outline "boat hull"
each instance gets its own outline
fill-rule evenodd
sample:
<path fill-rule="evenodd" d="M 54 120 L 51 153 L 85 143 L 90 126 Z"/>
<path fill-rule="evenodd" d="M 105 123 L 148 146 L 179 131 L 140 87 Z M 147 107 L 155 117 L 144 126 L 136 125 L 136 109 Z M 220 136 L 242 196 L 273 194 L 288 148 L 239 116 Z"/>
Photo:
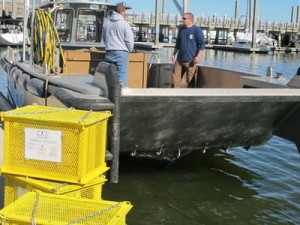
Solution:
<path fill-rule="evenodd" d="M 299 105 L 299 101 L 291 92 L 290 96 L 282 97 L 280 93 L 280 89 L 269 89 L 268 91 L 261 89 L 253 89 L 249 90 L 245 89 L 187 89 L 174 92 L 174 89 L 168 90 L 126 90 L 121 101 L 121 151 L 129 153 L 138 157 L 168 160 L 172 161 L 188 153 L 193 150 L 199 150 L 203 151 L 207 149 L 218 148 L 227 149 L 228 147 L 241 146 L 247 148 L 264 143 L 272 136 L 277 124 L 285 117 L 287 111 L 291 110 L 295 105 Z"/>
<path fill-rule="evenodd" d="M 165 88 L 153 88 L 139 89 L 127 88 L 122 90 L 120 101 L 120 153 L 138 158 L 171 162 L 195 150 L 205 151 L 209 149 L 234 147 L 239 146 L 248 149 L 252 146 L 263 144 L 283 126 L 285 120 L 290 117 L 289 112 L 300 106 L 300 90 L 287 88 L 275 82 L 262 82 L 265 78 L 232 71 L 205 67 L 200 69 L 201 81 L 197 82 L 209 88 L 183 88 L 179 89 Z M 50 106 L 61 107 L 72 107 L 89 110 L 100 110 L 103 104 L 98 106 L 100 93 L 87 75 L 68 75 L 63 79 L 58 77 L 60 81 L 50 78 L 48 90 L 53 94 L 46 94 L 39 90 L 39 86 L 32 92 L 33 85 L 38 84 L 44 89 L 44 81 L 32 77 L 44 76 L 33 72 L 29 75 L 19 70 L 23 69 L 2 60 L 1 65 L 10 75 L 8 76 L 10 93 L 14 93 L 14 103 L 20 106 L 36 103 L 42 105 L 46 103 Z M 77 93 L 72 95 L 73 100 L 63 95 L 73 91 L 57 92 L 52 89 L 64 90 L 68 87 L 74 89 L 81 87 L 77 90 L 88 94 Z M 220 86 L 219 82 L 223 83 L 224 88 L 217 88 L 213 85 Z M 70 81 L 74 80 L 80 76 L 71 86 Z M 111 107 L 105 102 L 104 107 Z M 296 133 L 300 128 L 294 128 Z M 36 79 L 41 82 L 32 82 Z M 86 104 L 87 100 L 92 101 Z M 51 82 L 56 82 L 54 86 Z"/>

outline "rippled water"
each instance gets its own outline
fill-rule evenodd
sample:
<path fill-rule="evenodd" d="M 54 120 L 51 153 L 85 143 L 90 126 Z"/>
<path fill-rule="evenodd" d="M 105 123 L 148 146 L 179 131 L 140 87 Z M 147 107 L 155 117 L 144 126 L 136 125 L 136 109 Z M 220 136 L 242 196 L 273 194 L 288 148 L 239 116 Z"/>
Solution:
<path fill-rule="evenodd" d="M 297 70 L 300 65 L 300 53 L 271 52 L 267 54 L 254 54 L 234 52 L 225 51 L 217 50 L 206 50 L 201 61 L 200 60 L 200 65 L 218 67 L 243 71 L 255 73 L 260 74 L 266 74 L 267 67 L 270 66 L 272 67 L 274 72 L 283 72 L 286 78 L 290 78 L 295 74 Z M 174 50 L 170 48 L 159 51 L 163 62 L 169 62 L 169 56 Z"/>
<path fill-rule="evenodd" d="M 238 53 L 219 51 L 210 51 L 205 55 L 203 64 L 207 65 L 227 68 L 246 71 L 253 72 L 261 74 L 266 74 L 266 70 L 267 66 L 271 66 L 274 72 L 283 72 L 288 79 L 290 77 L 296 74 L 297 69 L 300 65 L 300 56 L 296 53 L 282 53 L 277 52 L 266 54 L 252 54 Z"/>
<path fill-rule="evenodd" d="M 182 159 L 164 170 L 159 169 L 124 158 L 120 160 L 120 179 L 118 184 L 104 184 L 103 199 L 119 201 L 129 201 L 135 206 L 127 217 L 127 224 L 132 225 L 244 225 L 252 224 L 275 225 L 295 225 L 300 224 L 300 156 L 294 144 L 278 137 L 274 136 L 269 142 L 257 147 L 251 147 L 249 151 L 238 148 L 232 148 L 227 152 L 219 150 L 211 150 L 206 153 L 196 152 Z M 206 65 L 265 74 L 267 66 L 272 66 L 275 72 L 283 72 L 285 77 L 290 78 L 295 74 L 300 64 L 300 56 L 296 53 L 252 54 L 207 50 L 200 65 Z M 168 53 L 173 50 L 167 49 L 162 52 L 164 61 L 168 61 Z M 1 76 L 0 83 L 4 80 Z"/>
<path fill-rule="evenodd" d="M 176 163 L 166 170 L 160 170 L 139 164 L 133 164 L 124 158 L 120 163 L 121 172 L 119 184 L 107 184 L 104 188 L 104 198 L 116 200 L 130 200 L 134 206 L 133 210 L 128 216 L 128 224 L 163 224 L 167 225 L 188 224 L 202 225 L 233 224 L 299 224 L 300 218 L 300 165 L 300 157 L 294 144 L 274 136 L 267 144 L 257 147 L 253 147 L 247 152 L 240 148 L 231 148 L 228 153 L 221 151 L 210 151 L 205 154 L 196 152 Z"/>

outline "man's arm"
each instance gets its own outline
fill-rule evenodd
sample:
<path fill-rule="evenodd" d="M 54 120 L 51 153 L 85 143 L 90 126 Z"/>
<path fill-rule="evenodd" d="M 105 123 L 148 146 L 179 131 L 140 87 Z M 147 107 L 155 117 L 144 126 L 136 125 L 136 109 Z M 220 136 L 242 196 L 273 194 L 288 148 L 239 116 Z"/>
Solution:
<path fill-rule="evenodd" d="M 202 30 L 199 26 L 197 31 L 198 35 L 197 34 L 198 38 L 197 40 L 198 44 L 198 49 L 199 49 L 198 53 L 194 59 L 193 61 L 195 64 L 199 63 L 202 57 L 203 53 L 205 49 L 205 38 Z"/>
<path fill-rule="evenodd" d="M 175 62 L 175 58 L 177 57 L 175 57 L 179 50 L 176 48 L 174 48 L 173 54 L 171 56 L 170 60 L 173 62 Z"/>
<path fill-rule="evenodd" d="M 175 45 L 173 53 L 170 60 L 173 62 L 174 62 L 176 57 L 175 57 L 179 50 L 179 48 L 181 36 L 180 33 L 181 35 L 181 28 L 179 28 L 178 34 L 177 36 Z"/>
<path fill-rule="evenodd" d="M 102 34 L 102 38 L 105 45 L 106 42 L 106 32 L 107 22 L 105 18 L 104 20 Z"/>
<path fill-rule="evenodd" d="M 195 64 L 199 63 L 202 57 L 204 51 L 203 50 L 199 50 L 198 54 L 197 55 L 194 59 L 193 61 Z"/>
<path fill-rule="evenodd" d="M 132 31 L 128 23 L 126 23 L 125 26 L 125 39 L 124 41 L 129 52 L 132 52 L 134 45 L 134 36 Z"/>

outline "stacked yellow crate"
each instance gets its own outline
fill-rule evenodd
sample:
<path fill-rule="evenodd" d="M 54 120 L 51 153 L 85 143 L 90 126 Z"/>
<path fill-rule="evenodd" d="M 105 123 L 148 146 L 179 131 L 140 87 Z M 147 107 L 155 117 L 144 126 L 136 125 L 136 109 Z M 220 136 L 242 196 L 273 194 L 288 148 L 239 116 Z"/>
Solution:
<path fill-rule="evenodd" d="M 37 190 L 46 193 L 71 196 L 75 198 L 84 198 L 93 199 L 98 200 L 96 199 L 101 199 L 102 188 L 104 184 L 107 180 L 104 175 L 100 177 L 95 178 L 90 182 L 84 185 L 73 184 L 54 181 L 27 177 L 5 174 L 4 200 L 4 206 L 6 206 L 13 202 L 28 192 Z"/>
<path fill-rule="evenodd" d="M 28 192 L 28 193 L 3 209 L 0 212 L 3 224 L 12 225 L 30 225 L 34 224 L 51 225 L 80 225 L 126 225 L 125 219 L 132 206 L 129 202 L 119 202 L 92 200 L 83 198 L 79 199 L 75 199 L 69 196 L 61 195 L 57 195 L 35 192 Z"/>
<path fill-rule="evenodd" d="M 107 121 L 111 114 L 109 111 L 103 112 L 97 112 L 69 109 L 65 109 L 33 105 L 2 113 L 2 119 L 4 122 L 4 162 L 1 169 L 1 173 L 20 175 L 44 179 L 66 182 L 70 183 L 85 184 L 107 171 L 105 159 Z"/>
<path fill-rule="evenodd" d="M 5 177 L 5 182 L 4 205 L 8 207 L 13 202 L 20 204 L 21 200 L 16 200 L 24 194 L 32 196 L 30 191 L 36 191 L 51 194 L 53 201 L 60 196 L 63 195 L 70 199 L 70 201 L 85 198 L 93 199 L 100 202 L 102 187 L 106 180 L 103 174 L 109 169 L 106 165 L 105 158 L 107 131 L 107 123 L 108 119 L 111 115 L 110 111 L 101 112 L 97 112 L 69 109 L 56 108 L 43 106 L 32 105 L 6 112 L 1 114 L 1 118 L 4 122 L 4 161 L 0 171 Z M 8 218 L 6 207 L 0 211 L 2 218 Z M 20 215 L 13 215 L 18 218 Z M 131 204 L 126 203 L 127 207 Z"/>

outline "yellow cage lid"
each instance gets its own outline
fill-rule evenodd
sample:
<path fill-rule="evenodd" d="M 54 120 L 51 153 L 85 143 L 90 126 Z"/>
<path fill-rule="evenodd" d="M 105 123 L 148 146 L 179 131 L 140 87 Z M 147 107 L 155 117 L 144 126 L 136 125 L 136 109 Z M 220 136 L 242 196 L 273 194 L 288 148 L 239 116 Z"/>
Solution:
<path fill-rule="evenodd" d="M 44 106 L 36 105 L 30 105 L 23 107 L 19 108 L 9 111 L 1 113 L 1 118 L 3 121 L 15 119 L 25 120 L 50 122 L 67 124 L 82 125 L 90 125 L 99 122 L 108 118 L 112 116 L 111 111 L 103 111 L 99 112 L 91 111 L 79 110 L 72 108 L 60 108 Z"/>
<path fill-rule="evenodd" d="M 4 175 L 11 179 L 16 181 L 17 184 L 19 182 L 28 184 L 42 191 L 44 191 L 50 193 L 62 194 L 82 189 L 94 186 L 100 184 L 104 184 L 107 180 L 105 176 L 103 175 L 96 178 L 84 185 L 68 183 L 64 182 L 55 181 L 42 179 L 27 177 L 14 175 L 14 176 L 7 174 Z"/>

